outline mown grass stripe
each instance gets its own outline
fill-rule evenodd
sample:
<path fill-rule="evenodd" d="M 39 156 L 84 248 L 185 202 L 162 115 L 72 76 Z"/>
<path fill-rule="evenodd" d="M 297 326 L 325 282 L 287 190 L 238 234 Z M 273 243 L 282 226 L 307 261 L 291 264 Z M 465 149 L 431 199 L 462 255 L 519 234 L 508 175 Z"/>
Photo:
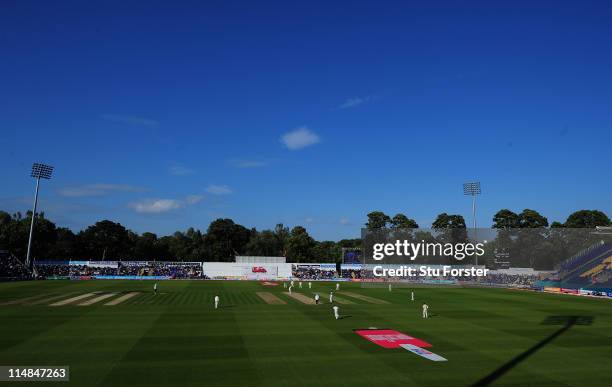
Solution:
<path fill-rule="evenodd" d="M 351 305 L 356 304 L 356 303 L 352 301 L 345 298 L 339 297 L 334 293 L 333 300 L 334 303 L 336 303 L 344 305 Z M 320 293 L 321 299 L 325 301 L 325 303 L 329 303 L 329 295 L 321 295 Z M 312 295 L 316 294 L 315 292 L 311 292 Z"/>
<path fill-rule="evenodd" d="M 295 292 L 289 293 L 290 292 L 285 292 L 284 294 L 304 304 L 310 305 L 314 305 L 315 301 L 311 298 L 308 297 L 303 294 Z"/>
<path fill-rule="evenodd" d="M 52 296 L 48 297 L 42 299 L 24 303 L 23 305 L 36 305 L 45 304 L 58 299 L 63 298 L 70 296 L 75 293 L 66 293 L 64 294 L 56 294 Z"/>
<path fill-rule="evenodd" d="M 126 294 L 125 294 L 115 299 L 104 304 L 104 305 L 109 306 L 114 306 L 122 303 L 131 298 L 136 296 L 137 295 L 141 293 L 137 292 L 131 292 Z"/>
<path fill-rule="evenodd" d="M 99 293 L 95 292 L 92 292 L 94 293 L 88 293 L 73 297 L 60 301 L 50 304 L 50 306 L 61 306 L 71 304 L 78 301 L 94 296 Z"/>
<path fill-rule="evenodd" d="M 23 304 L 29 301 L 38 299 L 39 298 L 44 297 L 49 295 L 48 293 L 46 294 L 38 294 L 33 296 L 17 299 L 12 300 L 1 303 L 0 304 L 1 305 L 3 306 L 8 305 Z"/>
<path fill-rule="evenodd" d="M 273 305 L 285 305 L 286 303 L 285 301 L 279 298 L 275 295 L 269 292 L 258 292 L 256 293 L 265 303 Z"/>
<path fill-rule="evenodd" d="M 106 293 L 108 294 L 103 294 L 97 297 L 93 298 L 81 303 L 77 304 L 79 306 L 89 306 L 114 296 L 117 293 Z"/>
<path fill-rule="evenodd" d="M 388 301 L 356 293 L 352 292 L 342 291 L 338 293 L 340 293 L 344 295 L 374 304 L 390 304 Z"/>
<path fill-rule="evenodd" d="M 242 304 L 251 304 L 249 303 L 247 295 L 243 292 L 241 292 L 237 294 L 238 299 L 239 297 L 239 302 Z"/>

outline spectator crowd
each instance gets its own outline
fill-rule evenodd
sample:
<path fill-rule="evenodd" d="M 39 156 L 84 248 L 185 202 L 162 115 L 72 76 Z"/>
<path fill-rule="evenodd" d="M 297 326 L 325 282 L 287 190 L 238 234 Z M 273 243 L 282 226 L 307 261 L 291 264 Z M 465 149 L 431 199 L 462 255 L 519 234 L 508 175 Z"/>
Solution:
<path fill-rule="evenodd" d="M 312 266 L 294 266 L 292 270 L 292 274 L 294 278 L 305 280 L 330 280 L 336 277 L 336 270 L 327 270 Z"/>
<path fill-rule="evenodd" d="M 16 258 L 8 253 L 7 251 L 0 251 L 0 278 L 17 280 L 24 279 L 28 279 L 32 277 L 31 273 L 25 266 L 25 265 Z"/>
<path fill-rule="evenodd" d="M 111 276 L 118 276 L 122 277 L 135 276 L 162 276 L 177 279 L 199 279 L 206 278 L 202 272 L 202 267 L 200 263 L 149 262 L 127 262 L 129 263 L 118 262 L 117 265 L 91 264 L 47 263 L 36 265 L 35 267 L 38 278 L 65 277 Z"/>
<path fill-rule="evenodd" d="M 436 276 L 408 278 L 403 279 L 409 282 L 440 281 L 467 282 L 478 284 L 483 284 L 527 287 L 534 285 L 536 281 L 542 279 L 537 275 L 533 274 L 517 273 L 508 274 L 502 273 L 489 273 L 486 277 L 475 277 L 453 276 Z M 325 270 L 314 266 L 294 266 L 292 272 L 294 278 L 305 280 L 331 280 L 338 277 L 336 270 Z M 356 268 L 343 268 L 340 273 L 341 278 L 356 280 L 371 280 L 394 281 L 399 278 L 383 278 L 374 276 L 372 268 Z"/>
<path fill-rule="evenodd" d="M 140 261 L 98 262 L 60 262 L 49 261 L 35 264 L 34 271 L 36 278 L 43 279 L 47 278 L 92 277 L 100 276 L 139 277 L 156 276 L 174 279 L 209 279 L 203 273 L 202 264 L 198 262 L 155 262 Z M 418 277 L 408 279 L 408 282 L 449 281 L 467 283 L 520 287 L 529 287 L 534 285 L 536 281 L 541 279 L 539 275 L 530 273 L 506 273 L 492 272 L 484 277 L 460 277 L 452 276 Z M 371 268 L 357 267 L 343 268 L 339 273 L 333 268 L 316 265 L 294 265 L 292 269 L 292 276 L 297 279 L 304 280 L 332 280 L 338 278 L 367 281 L 372 280 L 397 280 L 397 278 L 385 278 L 375 277 Z M 21 279 L 29 279 L 33 277 L 29 270 L 14 257 L 0 251 L 0 278 Z"/>

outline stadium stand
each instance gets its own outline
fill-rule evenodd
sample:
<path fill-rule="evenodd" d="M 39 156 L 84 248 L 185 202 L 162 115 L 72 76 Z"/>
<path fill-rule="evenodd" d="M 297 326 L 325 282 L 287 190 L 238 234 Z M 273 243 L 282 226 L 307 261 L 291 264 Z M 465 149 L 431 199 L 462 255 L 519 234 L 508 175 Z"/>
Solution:
<path fill-rule="evenodd" d="M 597 285 L 599 287 L 608 288 L 612 288 L 612 266 L 609 266 L 600 273 L 594 277 L 591 278 L 592 283 Z"/>
<path fill-rule="evenodd" d="M 0 250 L 0 280 L 15 280 L 28 279 L 32 277 L 31 272 L 15 257 L 5 250 Z"/>
<path fill-rule="evenodd" d="M 530 268 L 515 268 L 503 270 L 491 271 L 489 275 L 485 278 L 462 277 L 452 276 L 419 277 L 418 279 L 404 280 L 404 282 L 421 282 L 424 280 L 430 282 L 439 281 L 469 283 L 483 285 L 505 286 L 512 287 L 529 287 L 549 273 L 537 272 Z M 306 280 L 331 280 L 341 278 L 356 281 L 365 281 L 369 282 L 382 279 L 375 276 L 371 267 L 357 267 L 361 265 L 343 265 L 340 272 L 340 278 L 334 270 L 323 270 L 312 267 L 294 267 L 292 273 L 294 278 Z M 389 278 L 384 280 L 396 281 L 396 278 Z"/>
<path fill-rule="evenodd" d="M 612 269 L 612 243 L 600 243 L 561 263 L 559 270 L 559 277 L 562 283 L 567 286 L 582 286 L 596 283 L 599 277 L 600 280 L 608 277 L 601 275 Z"/>
<path fill-rule="evenodd" d="M 34 268 L 38 279 L 146 279 L 210 279 L 203 271 L 205 264 L 212 265 L 220 263 L 203 262 L 114 261 L 36 261 Z M 530 268 L 514 268 L 510 269 L 492 270 L 486 278 L 443 275 L 404 279 L 401 281 L 408 283 L 442 283 L 447 284 L 513 287 L 529 287 L 542 278 L 544 272 L 538 272 Z M 399 279 L 393 277 L 385 278 L 375 277 L 371 266 L 348 264 L 342 264 L 340 272 L 336 272 L 336 264 L 289 264 L 292 270 L 280 277 L 286 279 L 290 276 L 294 279 L 336 281 L 334 280 L 372 282 L 391 281 L 395 282 Z M 588 272 L 585 281 L 596 279 L 602 283 L 612 281 L 612 257 L 597 262 L 592 266 L 579 270 L 578 275 Z M 14 258 L 5 253 L 0 262 L 0 277 L 16 279 L 32 279 L 27 270 Z M 243 273 L 241 266 L 238 271 L 240 279 L 254 279 Z M 231 268 L 237 265 L 230 263 L 222 263 Z M 573 266 L 575 270 L 584 266 L 579 264 Z M 245 269 L 253 269 L 250 265 Z M 239 278 L 234 275 L 233 279 Z"/>
<path fill-rule="evenodd" d="M 590 260 L 606 249 L 606 243 L 600 242 L 578 253 L 572 257 L 560 263 L 557 269 L 558 269 L 559 275 L 563 278 L 572 273 L 576 269 L 580 267 Z"/>
<path fill-rule="evenodd" d="M 305 280 L 330 280 L 336 277 L 336 270 L 328 270 L 312 267 L 294 267 L 292 270 L 292 274 L 294 278 Z"/>
<path fill-rule="evenodd" d="M 38 277 L 42 279 L 58 277 L 133 277 L 137 276 L 144 277 L 150 276 L 171 278 L 172 279 L 184 279 L 191 278 L 195 279 L 206 278 L 202 273 L 202 268 L 201 263 L 197 262 L 184 263 L 182 262 L 153 262 L 141 261 L 119 262 L 97 262 L 77 264 L 66 261 L 60 262 L 46 261 L 44 262 L 36 262 L 35 266 Z"/>
<path fill-rule="evenodd" d="M 580 275 L 580 277 L 594 277 L 601 273 L 602 272 L 607 269 L 612 268 L 612 256 L 610 256 L 602 261 L 602 263 L 588 270 Z"/>
<path fill-rule="evenodd" d="M 47 278 L 64 277 L 68 277 L 70 274 L 70 267 L 67 262 L 63 263 L 59 263 L 37 264 L 35 266 L 38 277 L 43 279 Z"/>

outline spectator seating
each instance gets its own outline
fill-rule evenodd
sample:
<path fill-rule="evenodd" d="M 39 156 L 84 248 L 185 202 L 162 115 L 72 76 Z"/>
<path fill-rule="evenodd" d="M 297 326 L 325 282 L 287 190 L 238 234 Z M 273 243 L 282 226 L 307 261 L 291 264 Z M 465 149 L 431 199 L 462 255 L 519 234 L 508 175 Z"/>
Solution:
<path fill-rule="evenodd" d="M 559 273 L 562 283 L 566 285 L 578 286 L 587 285 L 593 282 L 593 279 L 609 267 L 612 263 L 612 244 L 608 243 L 606 244 L 601 244 L 591 249 L 579 256 L 574 257 L 567 261 L 561 264 Z"/>

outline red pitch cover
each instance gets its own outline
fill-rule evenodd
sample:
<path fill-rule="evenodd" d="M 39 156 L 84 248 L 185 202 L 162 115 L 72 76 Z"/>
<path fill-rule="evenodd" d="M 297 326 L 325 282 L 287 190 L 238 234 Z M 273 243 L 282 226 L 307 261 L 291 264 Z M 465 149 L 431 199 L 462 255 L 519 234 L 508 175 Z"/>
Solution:
<path fill-rule="evenodd" d="M 431 347 L 431 344 L 398 331 L 383 329 L 361 329 L 354 331 L 359 335 L 372 342 L 384 348 L 400 348 L 400 344 L 410 344 L 418 347 L 425 348 Z"/>

